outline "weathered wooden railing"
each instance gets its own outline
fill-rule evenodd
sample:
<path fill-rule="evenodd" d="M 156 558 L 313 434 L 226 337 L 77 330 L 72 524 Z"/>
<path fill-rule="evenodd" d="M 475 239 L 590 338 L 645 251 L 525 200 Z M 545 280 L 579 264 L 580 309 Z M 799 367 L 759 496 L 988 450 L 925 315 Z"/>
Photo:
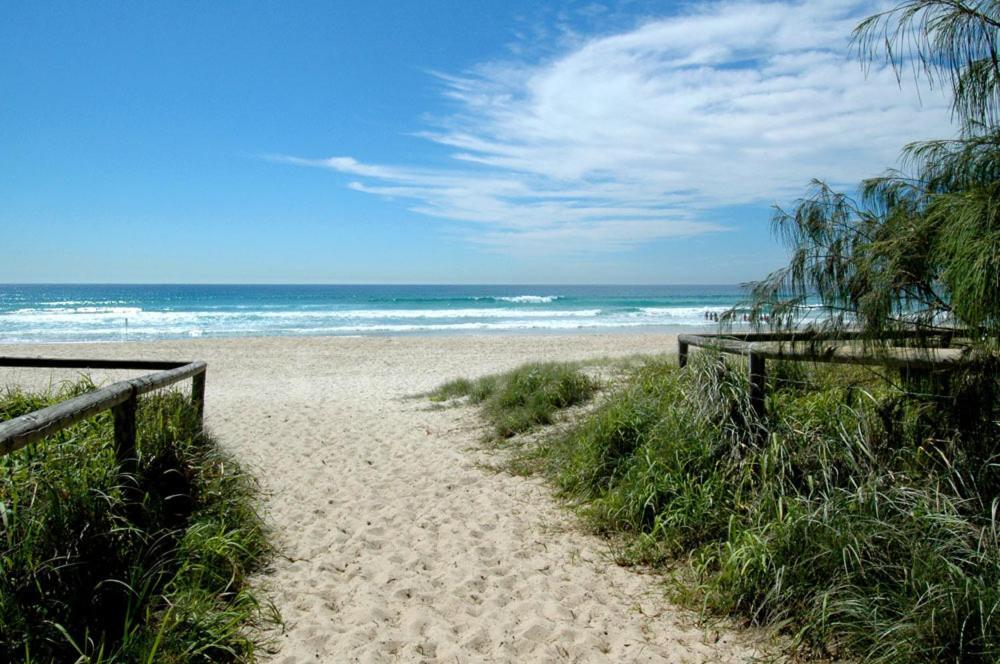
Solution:
<path fill-rule="evenodd" d="M 678 362 L 681 367 L 686 365 L 690 347 L 699 347 L 747 357 L 749 377 L 748 390 L 749 405 L 759 419 L 764 416 L 766 391 L 766 360 L 781 360 L 885 366 L 899 369 L 905 373 L 923 372 L 934 369 L 949 369 L 967 363 L 972 359 L 970 347 L 932 347 L 925 345 L 918 347 L 895 346 L 880 348 L 875 353 L 849 341 L 860 339 L 860 333 L 843 333 L 834 338 L 825 338 L 818 334 L 809 332 L 789 332 L 785 333 L 722 334 L 682 334 L 678 336 Z M 910 333 L 897 333 L 886 338 L 894 340 L 905 340 L 929 336 Z M 949 346 L 956 333 L 929 335 L 936 337 L 940 345 Z"/>
<path fill-rule="evenodd" d="M 15 418 L 0 423 L 0 456 L 8 454 L 82 420 L 108 409 L 113 411 L 115 452 L 123 473 L 133 470 L 136 459 L 136 418 L 137 398 L 144 394 L 173 384 L 188 378 L 192 379 L 191 399 L 201 419 L 204 413 L 204 401 L 207 364 L 202 361 L 183 362 L 171 361 L 78 359 L 10 357 L 0 357 L 0 367 L 138 370 L 159 370 L 140 377 L 124 380 Z"/>

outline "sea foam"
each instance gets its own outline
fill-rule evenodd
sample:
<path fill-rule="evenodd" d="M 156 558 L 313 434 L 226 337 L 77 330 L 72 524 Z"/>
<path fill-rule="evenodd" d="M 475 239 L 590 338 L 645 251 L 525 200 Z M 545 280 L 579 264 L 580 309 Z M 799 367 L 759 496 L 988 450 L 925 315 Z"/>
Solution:
<path fill-rule="evenodd" d="M 704 287 L 571 287 L 539 289 L 533 293 L 493 286 L 475 287 L 434 286 L 77 286 L 0 286 L 0 342 L 120 341 L 170 338 L 319 335 L 443 334 L 452 333 L 637 329 L 659 327 L 683 329 L 715 327 L 708 314 L 722 312 L 737 302 L 735 292 Z"/>

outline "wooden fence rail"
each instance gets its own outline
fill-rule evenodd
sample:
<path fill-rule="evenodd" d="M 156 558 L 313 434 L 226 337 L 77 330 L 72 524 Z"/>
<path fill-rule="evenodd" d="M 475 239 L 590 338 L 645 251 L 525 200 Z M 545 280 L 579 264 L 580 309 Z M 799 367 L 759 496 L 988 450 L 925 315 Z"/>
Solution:
<path fill-rule="evenodd" d="M 105 410 L 112 410 L 114 421 L 114 439 L 116 455 L 123 473 L 133 471 L 136 458 L 136 419 L 137 397 L 189 378 L 193 380 L 191 398 L 201 420 L 204 413 L 204 401 L 207 364 L 203 361 L 184 362 L 137 360 L 101 360 L 48 358 L 0 357 L 0 367 L 120 369 L 160 370 L 140 377 L 124 380 L 0 423 L 0 456 L 6 455 L 82 420 Z"/>
<path fill-rule="evenodd" d="M 909 374 L 937 369 L 952 369 L 969 362 L 973 359 L 970 347 L 910 347 L 900 346 L 883 348 L 874 353 L 855 344 L 845 343 L 860 338 L 859 334 L 842 334 L 837 339 L 824 338 L 814 333 L 757 333 L 744 335 L 728 334 L 682 334 L 678 336 L 678 363 L 682 367 L 687 364 L 690 347 L 699 347 L 747 357 L 749 378 L 748 395 L 750 407 L 759 419 L 765 415 L 766 379 L 766 360 L 780 360 L 886 366 L 896 368 Z M 934 335 L 942 345 L 950 345 L 955 335 L 949 334 Z M 898 333 L 889 338 L 899 340 L 918 338 L 916 334 Z"/>

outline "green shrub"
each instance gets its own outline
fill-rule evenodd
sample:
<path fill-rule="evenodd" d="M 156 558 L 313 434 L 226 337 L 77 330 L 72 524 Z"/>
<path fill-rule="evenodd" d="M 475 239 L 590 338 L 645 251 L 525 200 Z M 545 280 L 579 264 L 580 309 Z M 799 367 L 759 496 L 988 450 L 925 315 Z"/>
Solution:
<path fill-rule="evenodd" d="M 691 565 L 688 585 L 679 585 L 677 595 L 712 611 L 789 629 L 801 643 L 832 654 L 883 662 L 1000 661 L 1000 541 L 997 528 L 998 411 L 993 373 L 981 371 L 897 387 L 866 369 L 771 365 L 765 421 L 755 421 L 747 401 L 744 363 L 699 352 L 683 371 L 664 361 L 647 364 L 570 430 L 543 438 L 537 446 L 517 453 L 535 462 L 519 466 L 543 470 L 566 497 L 578 503 L 598 531 L 625 535 L 627 559 L 657 563 L 671 560 Z M 760 425 L 768 432 L 762 439 L 751 434 Z"/>
<path fill-rule="evenodd" d="M 254 643 L 249 627 L 264 616 L 258 601 L 246 586 L 247 574 L 264 560 L 269 550 L 261 521 L 256 512 L 256 485 L 200 428 L 194 409 L 183 395 L 173 392 L 141 398 L 137 418 L 138 468 L 134 477 L 120 476 L 115 459 L 111 415 L 107 411 L 0 459 L 0 661 L 108 661 L 137 662 L 244 661 L 253 657 Z M 49 396 L 10 391 L 0 401 L 0 418 L 7 419 L 92 389 L 86 381 Z"/>

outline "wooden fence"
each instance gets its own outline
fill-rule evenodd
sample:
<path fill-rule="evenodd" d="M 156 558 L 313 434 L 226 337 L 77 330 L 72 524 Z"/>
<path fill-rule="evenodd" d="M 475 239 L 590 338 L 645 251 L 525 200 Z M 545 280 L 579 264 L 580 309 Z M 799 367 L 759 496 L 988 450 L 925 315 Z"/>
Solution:
<path fill-rule="evenodd" d="M 48 358 L 0 357 L 0 367 L 142 370 L 158 370 L 143 376 L 118 382 L 18 417 L 0 423 L 0 456 L 8 454 L 82 420 L 108 409 L 112 410 L 114 421 L 114 441 L 116 456 L 123 472 L 133 471 L 136 458 L 136 420 L 137 398 L 142 395 L 189 378 L 192 382 L 191 398 L 199 417 L 203 418 L 207 364 L 202 361 L 97 360 Z"/>
<path fill-rule="evenodd" d="M 896 368 L 909 375 L 934 369 L 953 369 L 972 360 L 971 349 L 967 347 L 949 347 L 955 336 L 953 332 L 931 335 L 919 335 L 912 333 L 897 333 L 887 337 L 893 340 L 921 339 L 923 343 L 920 347 L 896 346 L 881 348 L 875 353 L 851 342 L 860 338 L 860 333 L 841 334 L 835 339 L 808 332 L 786 333 L 722 334 L 681 334 L 678 338 L 678 362 L 681 367 L 686 365 L 690 347 L 699 347 L 747 357 L 749 376 L 748 394 L 750 407 L 759 419 L 765 415 L 766 377 L 766 360 L 783 360 L 885 366 Z M 937 343 L 940 347 L 933 347 L 928 342 Z"/>

